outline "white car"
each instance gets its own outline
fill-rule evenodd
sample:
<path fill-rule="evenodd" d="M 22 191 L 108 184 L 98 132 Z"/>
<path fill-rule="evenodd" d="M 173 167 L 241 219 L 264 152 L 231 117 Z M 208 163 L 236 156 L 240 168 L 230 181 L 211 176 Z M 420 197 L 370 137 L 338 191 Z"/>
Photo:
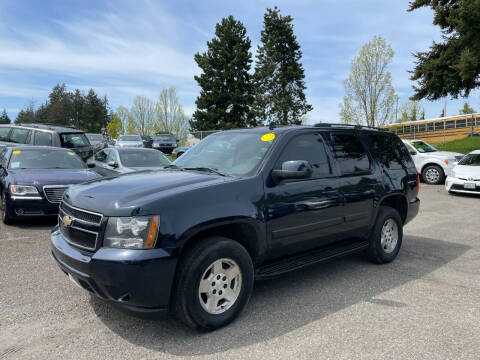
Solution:
<path fill-rule="evenodd" d="M 131 147 L 142 148 L 144 147 L 143 142 L 143 141 L 140 135 L 121 135 L 114 145 L 117 147 Z"/>
<path fill-rule="evenodd" d="M 454 192 L 480 194 L 480 150 L 475 150 L 465 156 L 452 170 L 446 180 L 445 185 L 446 189 L 449 193 Z"/>
<path fill-rule="evenodd" d="M 464 154 L 452 152 L 440 151 L 431 145 L 421 140 L 406 140 L 402 140 L 407 147 L 415 164 L 415 167 L 425 183 L 435 185 L 442 184 L 451 171 L 464 156 Z"/>

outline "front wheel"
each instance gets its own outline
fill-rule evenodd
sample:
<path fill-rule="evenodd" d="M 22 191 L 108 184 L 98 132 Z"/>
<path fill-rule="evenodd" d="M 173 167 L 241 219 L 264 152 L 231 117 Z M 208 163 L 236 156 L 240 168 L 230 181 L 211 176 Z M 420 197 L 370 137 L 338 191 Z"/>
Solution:
<path fill-rule="evenodd" d="M 230 323 L 238 316 L 248 301 L 253 290 L 254 276 L 253 264 L 250 255 L 242 245 L 232 240 L 221 237 L 209 237 L 200 241 L 188 249 L 180 261 L 177 274 L 177 281 L 172 300 L 172 308 L 178 318 L 190 327 L 205 330 L 214 330 Z"/>
<path fill-rule="evenodd" d="M 379 264 L 387 263 L 393 261 L 397 256 L 401 246 L 403 235 L 403 223 L 400 216 L 396 210 L 388 206 L 381 206 L 378 213 L 376 222 L 371 236 L 369 240 L 369 246 L 367 250 L 367 257 L 373 262 Z"/>
<path fill-rule="evenodd" d="M 6 199 L 6 195 L 4 191 L 2 191 L 1 196 L 1 206 L 0 211 L 1 209 L 2 220 L 4 224 L 9 225 L 13 223 L 13 219 L 10 214 L 8 208 L 7 202 Z"/>
<path fill-rule="evenodd" d="M 437 185 L 442 184 L 445 180 L 445 175 L 443 170 L 440 166 L 434 165 L 430 165 L 426 167 L 425 167 L 422 172 L 422 177 L 425 183 L 433 185 Z"/>

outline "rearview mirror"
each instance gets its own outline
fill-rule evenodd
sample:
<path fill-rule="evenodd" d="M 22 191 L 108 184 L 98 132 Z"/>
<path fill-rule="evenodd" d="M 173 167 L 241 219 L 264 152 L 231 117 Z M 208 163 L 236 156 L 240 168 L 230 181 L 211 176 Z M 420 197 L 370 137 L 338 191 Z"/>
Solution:
<path fill-rule="evenodd" d="M 111 162 L 108 162 L 108 164 L 110 167 L 117 168 L 118 166 L 119 165 L 115 162 L 113 161 L 109 161 Z"/>
<path fill-rule="evenodd" d="M 313 169 L 309 162 L 304 160 L 295 160 L 291 161 L 287 161 L 282 163 L 282 169 L 274 169 L 272 172 L 272 177 L 275 182 L 278 183 L 283 180 L 288 179 L 305 179 L 311 177 L 312 173 L 313 173 Z"/>

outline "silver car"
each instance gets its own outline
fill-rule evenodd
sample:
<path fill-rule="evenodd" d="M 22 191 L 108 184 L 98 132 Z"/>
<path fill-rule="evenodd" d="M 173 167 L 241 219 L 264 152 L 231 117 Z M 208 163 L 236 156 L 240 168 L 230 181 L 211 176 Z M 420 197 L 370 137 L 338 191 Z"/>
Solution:
<path fill-rule="evenodd" d="M 140 135 L 122 135 L 124 136 L 120 136 L 116 143 L 116 147 L 128 147 L 143 148 L 143 141 Z"/>

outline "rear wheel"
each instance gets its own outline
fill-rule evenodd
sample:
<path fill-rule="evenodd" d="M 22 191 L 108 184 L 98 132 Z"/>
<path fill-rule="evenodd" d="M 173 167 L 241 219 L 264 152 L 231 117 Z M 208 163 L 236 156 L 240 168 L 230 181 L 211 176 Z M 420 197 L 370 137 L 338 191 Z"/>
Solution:
<path fill-rule="evenodd" d="M 4 191 L 2 191 L 1 196 L 1 204 L 0 208 L 1 212 L 2 220 L 4 224 L 9 225 L 13 223 L 13 219 L 10 214 L 9 211 L 6 199 L 6 195 Z"/>
<path fill-rule="evenodd" d="M 367 256 L 372 262 L 380 264 L 393 261 L 397 256 L 401 246 L 403 235 L 403 223 L 400 216 L 396 210 L 388 206 L 381 206 L 378 213 L 376 222 L 371 236 L 369 240 L 369 246 L 367 250 Z"/>
<path fill-rule="evenodd" d="M 254 278 L 253 264 L 249 254 L 242 245 L 232 240 L 221 237 L 210 237 L 202 240 L 189 248 L 180 261 L 178 268 L 176 286 L 174 290 L 172 301 L 172 308 L 178 318 L 190 327 L 206 330 L 214 330 L 228 324 L 236 318 L 249 300 L 253 288 Z"/>
<path fill-rule="evenodd" d="M 442 184 L 445 180 L 445 175 L 442 168 L 440 166 L 436 165 L 429 165 L 424 168 L 422 172 L 422 177 L 425 183 L 429 184 L 434 185 Z"/>

